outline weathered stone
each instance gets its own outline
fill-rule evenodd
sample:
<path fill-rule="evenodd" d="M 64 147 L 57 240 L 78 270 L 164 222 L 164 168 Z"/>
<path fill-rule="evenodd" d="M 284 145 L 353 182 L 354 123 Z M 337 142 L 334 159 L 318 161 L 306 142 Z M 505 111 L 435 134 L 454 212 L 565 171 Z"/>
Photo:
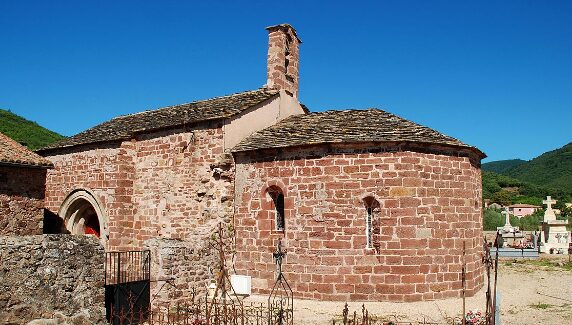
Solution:
<path fill-rule="evenodd" d="M 103 324 L 105 315 L 104 302 L 104 251 L 98 240 L 90 236 L 54 235 L 20 236 L 0 236 L 0 260 L 2 264 L 0 271 L 0 318 L 4 324 L 23 324 L 27 322 L 34 325 L 45 324 Z M 70 245 L 74 250 L 69 250 Z"/>

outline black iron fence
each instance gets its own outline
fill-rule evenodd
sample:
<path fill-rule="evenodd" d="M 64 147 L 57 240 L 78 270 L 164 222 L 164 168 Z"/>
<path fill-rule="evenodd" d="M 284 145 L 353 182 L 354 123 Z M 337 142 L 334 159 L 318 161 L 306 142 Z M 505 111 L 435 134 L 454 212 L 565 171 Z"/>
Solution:
<path fill-rule="evenodd" d="M 150 250 L 143 251 L 110 252 L 106 253 L 105 268 L 105 296 L 106 316 L 108 321 L 112 324 L 117 325 L 140 324 L 149 318 L 150 302 Z"/>
<path fill-rule="evenodd" d="M 151 256 L 149 250 L 145 250 L 141 251 L 106 252 L 105 269 L 105 285 L 113 285 L 123 283 L 141 281 L 146 281 L 150 280 Z"/>
<path fill-rule="evenodd" d="M 408 321 L 390 320 L 370 314 L 368 310 L 365 308 L 365 304 L 362 304 L 360 312 L 354 310 L 352 314 L 349 309 L 348 304 L 346 303 L 343 310 L 341 319 L 336 320 L 332 320 L 332 325 L 450 325 L 461 324 L 461 321 L 453 321 L 450 323 L 438 323 L 429 321 L 424 319 L 417 321 Z"/>
<path fill-rule="evenodd" d="M 152 325 L 186 325 L 188 324 L 197 325 L 269 325 L 268 318 L 268 307 L 260 303 L 244 303 L 238 304 L 230 300 L 227 301 L 205 296 L 200 298 L 193 296 L 191 300 L 169 304 L 164 304 L 154 307 L 148 314 L 147 324 Z"/>

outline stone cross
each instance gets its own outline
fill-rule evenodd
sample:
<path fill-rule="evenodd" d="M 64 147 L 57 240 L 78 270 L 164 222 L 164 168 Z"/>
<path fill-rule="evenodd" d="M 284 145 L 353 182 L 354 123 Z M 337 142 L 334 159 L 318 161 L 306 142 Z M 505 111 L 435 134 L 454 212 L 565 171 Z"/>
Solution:
<path fill-rule="evenodd" d="M 554 212 L 552 208 L 552 204 L 554 204 L 558 201 L 551 199 L 551 196 L 547 196 L 546 200 L 543 200 L 543 204 L 547 205 L 546 212 L 545 210 L 544 217 L 544 222 L 556 220 L 556 217 Z"/>
<path fill-rule="evenodd" d="M 543 200 L 543 204 L 546 205 L 547 205 L 547 210 L 552 210 L 552 204 L 554 204 L 558 201 L 554 200 L 553 199 L 552 201 L 551 196 L 547 196 L 546 200 Z"/>
<path fill-rule="evenodd" d="M 504 211 L 505 215 L 505 223 L 504 228 L 512 228 L 511 224 L 510 223 L 510 215 L 509 210 L 506 206 Z"/>

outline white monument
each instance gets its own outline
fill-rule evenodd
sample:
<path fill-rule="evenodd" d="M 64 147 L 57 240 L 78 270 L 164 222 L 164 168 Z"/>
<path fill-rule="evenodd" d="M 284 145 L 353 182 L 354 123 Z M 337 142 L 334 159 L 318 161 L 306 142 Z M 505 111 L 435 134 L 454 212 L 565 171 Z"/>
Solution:
<path fill-rule="evenodd" d="M 507 247 L 515 244 L 515 242 L 520 241 L 524 238 L 524 236 L 518 227 L 512 226 L 510 223 L 510 215 L 509 208 L 505 207 L 504 211 L 500 213 L 505 215 L 505 225 L 502 227 L 497 227 L 497 232 L 501 234 L 503 241 L 503 247 Z"/>
<path fill-rule="evenodd" d="M 552 200 L 550 196 L 547 196 L 547 199 L 542 202 L 547 206 L 542 224 L 542 229 L 540 239 L 540 252 L 554 254 L 568 254 L 568 248 L 571 241 L 570 234 L 567 230 L 568 220 L 557 220 L 551 205 L 556 203 L 556 200 Z"/>
<path fill-rule="evenodd" d="M 510 213 L 508 208 L 506 206 L 504 211 L 505 217 L 505 224 L 502 228 L 508 232 L 514 232 L 515 228 L 517 230 L 519 229 L 517 227 L 513 227 L 510 223 Z"/>

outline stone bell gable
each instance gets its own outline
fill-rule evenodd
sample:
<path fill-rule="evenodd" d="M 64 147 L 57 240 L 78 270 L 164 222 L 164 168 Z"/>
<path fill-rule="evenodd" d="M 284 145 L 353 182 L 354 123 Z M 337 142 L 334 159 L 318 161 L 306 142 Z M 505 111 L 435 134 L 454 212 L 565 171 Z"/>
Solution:
<path fill-rule="evenodd" d="M 269 35 L 268 63 L 267 66 L 267 86 L 273 88 L 282 89 L 295 98 L 298 98 L 299 88 L 299 46 L 302 42 L 297 35 L 296 30 L 289 24 L 278 25 L 267 27 Z"/>

